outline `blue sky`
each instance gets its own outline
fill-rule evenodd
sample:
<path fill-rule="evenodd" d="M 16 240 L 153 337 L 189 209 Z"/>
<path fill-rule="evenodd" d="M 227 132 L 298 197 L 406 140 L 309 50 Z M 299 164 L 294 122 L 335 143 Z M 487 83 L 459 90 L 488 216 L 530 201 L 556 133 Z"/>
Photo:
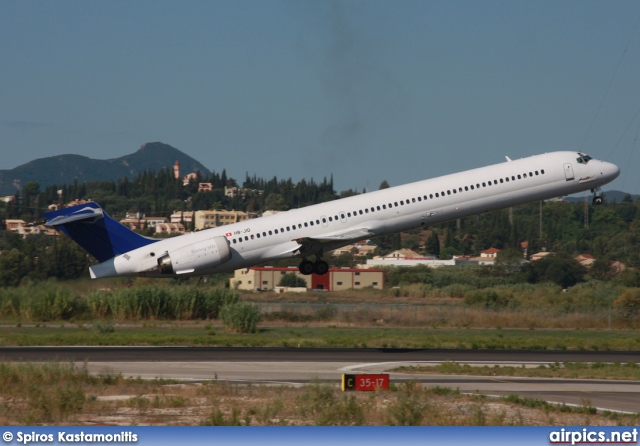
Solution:
<path fill-rule="evenodd" d="M 34 159 L 68 153 L 106 160 L 131 153 L 147 142 L 160 141 L 176 147 L 218 172 L 225 168 L 230 176 L 242 181 L 246 172 L 263 177 L 322 179 L 333 174 L 337 190 L 375 188 L 385 179 L 393 185 L 503 161 L 505 155 L 516 158 L 553 150 L 579 150 L 621 165 L 623 175 L 608 187 L 640 194 L 638 139 L 640 123 L 640 1 L 628 1 L 374 1 L 241 0 L 237 1 L 80 1 L 32 2 L 1 0 L 0 11 L 0 169 L 11 169 Z"/>

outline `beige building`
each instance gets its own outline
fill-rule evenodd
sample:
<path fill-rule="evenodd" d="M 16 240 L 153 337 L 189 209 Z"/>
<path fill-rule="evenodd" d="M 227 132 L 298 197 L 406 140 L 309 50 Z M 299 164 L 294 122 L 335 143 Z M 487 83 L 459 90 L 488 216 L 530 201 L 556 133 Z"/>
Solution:
<path fill-rule="evenodd" d="M 195 229 L 199 230 L 221 226 L 248 220 L 248 219 L 255 218 L 259 215 L 256 213 L 248 213 L 241 211 L 234 211 L 216 210 L 214 211 L 195 211 L 194 215 L 195 223 Z"/>
<path fill-rule="evenodd" d="M 157 234 L 161 233 L 174 234 L 184 234 L 185 230 L 184 225 L 180 223 L 160 223 L 155 226 L 155 233 Z"/>
<path fill-rule="evenodd" d="M 52 236 L 57 236 L 58 234 L 56 230 L 52 228 L 49 228 L 43 225 L 33 225 L 27 224 L 24 220 L 12 219 L 5 220 L 7 230 L 18 234 L 22 236 L 23 238 L 27 236 L 32 235 L 42 234 Z"/>
<path fill-rule="evenodd" d="M 193 222 L 193 218 L 194 212 L 192 211 L 174 211 L 174 212 L 170 217 L 170 222 L 173 223 L 182 223 L 189 224 Z"/>
<path fill-rule="evenodd" d="M 354 244 L 345 246 L 332 251 L 331 250 L 331 254 L 335 256 L 339 256 L 343 254 L 350 254 L 356 256 L 366 256 L 370 254 L 372 255 L 377 247 L 376 245 L 371 244 L 367 241 L 362 241 Z"/>
<path fill-rule="evenodd" d="M 381 269 L 330 268 L 328 273 L 324 275 L 303 275 L 299 272 L 297 267 L 253 267 L 249 269 L 236 270 L 234 276 L 230 281 L 230 287 L 242 290 L 272 290 L 277 286 L 284 275 L 292 273 L 306 281 L 308 289 L 319 289 L 333 291 L 368 288 L 383 289 L 384 283 L 384 275 Z"/>

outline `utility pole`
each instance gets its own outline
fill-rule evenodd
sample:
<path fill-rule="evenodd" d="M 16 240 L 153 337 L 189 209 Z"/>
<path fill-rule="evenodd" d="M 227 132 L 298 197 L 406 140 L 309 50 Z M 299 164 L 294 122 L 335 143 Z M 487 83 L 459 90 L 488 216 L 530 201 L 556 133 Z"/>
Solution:
<path fill-rule="evenodd" d="M 587 195 L 585 195 L 584 208 L 584 229 L 589 229 L 589 211 Z"/>
<path fill-rule="evenodd" d="M 541 243 L 542 241 L 542 201 L 540 201 L 539 206 L 539 239 Z"/>

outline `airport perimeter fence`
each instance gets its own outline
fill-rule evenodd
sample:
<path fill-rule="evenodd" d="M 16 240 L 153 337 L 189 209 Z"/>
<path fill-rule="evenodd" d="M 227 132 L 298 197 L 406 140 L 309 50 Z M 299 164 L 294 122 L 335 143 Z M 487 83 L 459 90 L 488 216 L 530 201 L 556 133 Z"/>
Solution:
<path fill-rule="evenodd" d="M 457 327 L 548 328 L 594 328 L 609 329 L 636 328 L 640 326 L 640 307 L 628 307 L 562 306 L 547 306 L 507 308 L 481 308 L 447 304 L 378 304 L 320 303 L 256 302 L 263 321 L 287 321 L 295 323 L 340 323 L 361 325 Z"/>

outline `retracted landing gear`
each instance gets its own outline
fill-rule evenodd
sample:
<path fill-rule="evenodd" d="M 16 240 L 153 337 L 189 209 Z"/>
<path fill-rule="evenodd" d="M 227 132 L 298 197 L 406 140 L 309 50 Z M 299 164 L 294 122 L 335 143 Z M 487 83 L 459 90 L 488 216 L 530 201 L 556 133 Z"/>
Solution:
<path fill-rule="evenodd" d="M 591 191 L 594 195 L 592 202 L 593 205 L 600 205 L 603 203 L 603 199 L 601 195 L 600 197 L 600 191 L 601 191 L 599 187 L 597 187 L 591 190 Z"/>
<path fill-rule="evenodd" d="M 327 273 L 329 269 L 329 266 L 327 262 L 319 258 L 314 262 L 312 262 L 306 259 L 302 260 L 299 265 L 299 270 L 301 274 L 305 275 L 309 275 L 313 273 L 320 275 L 323 275 Z"/>

